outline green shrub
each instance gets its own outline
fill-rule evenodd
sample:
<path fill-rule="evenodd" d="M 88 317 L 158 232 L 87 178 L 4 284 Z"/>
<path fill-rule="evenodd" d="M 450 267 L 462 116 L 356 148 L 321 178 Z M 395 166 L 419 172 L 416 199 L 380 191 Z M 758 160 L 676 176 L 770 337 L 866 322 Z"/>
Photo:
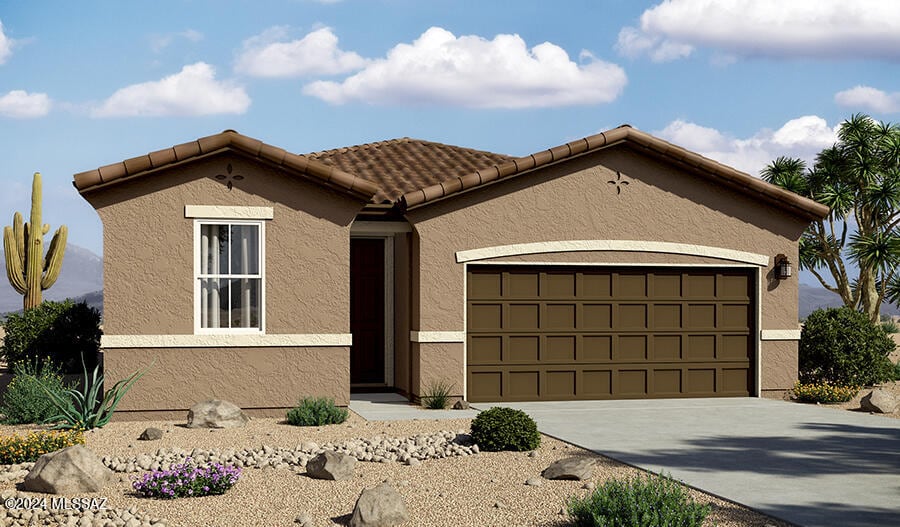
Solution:
<path fill-rule="evenodd" d="M 896 323 L 891 320 L 881 323 L 882 328 L 884 329 L 886 333 L 891 334 L 895 334 L 900 333 L 900 327 Z"/>
<path fill-rule="evenodd" d="M 438 382 L 429 386 L 421 398 L 422 405 L 429 409 L 446 409 L 449 405 L 450 397 L 452 393 L 453 385 L 442 382 Z"/>
<path fill-rule="evenodd" d="M 46 390 L 59 395 L 64 394 L 67 387 L 64 383 L 58 369 L 48 358 L 41 363 L 26 361 L 18 362 L 13 365 L 13 377 L 4 394 L 0 406 L 0 411 L 4 416 L 3 422 L 8 424 L 43 423 L 55 415 L 56 411 L 54 404 L 46 394 Z"/>
<path fill-rule="evenodd" d="M 696 503 L 679 483 L 666 476 L 648 475 L 645 479 L 639 476 L 626 480 L 610 479 L 583 498 L 571 497 L 567 504 L 568 513 L 576 527 L 700 527 L 711 510 L 709 506 Z"/>
<path fill-rule="evenodd" d="M 41 455 L 79 444 L 85 444 L 83 431 L 77 430 L 63 432 L 57 431 L 48 431 L 32 432 L 26 438 L 19 435 L 0 436 L 0 464 L 5 465 L 36 461 Z"/>
<path fill-rule="evenodd" d="M 900 381 L 900 362 L 899 362 L 893 365 L 893 380 L 896 381 Z"/>
<path fill-rule="evenodd" d="M 896 345 L 879 324 L 872 323 L 866 315 L 850 308 L 843 307 L 818 310 L 810 314 L 802 330 L 799 348 L 799 367 L 800 381 L 804 384 L 827 383 L 840 386 L 869 386 L 891 379 L 893 367 L 888 357 Z"/>
<path fill-rule="evenodd" d="M 348 418 L 348 413 L 347 409 L 336 406 L 333 399 L 321 397 L 320 398 L 306 397 L 301 400 L 297 406 L 287 412 L 287 420 L 289 424 L 296 426 L 320 426 L 330 424 L 339 424 L 344 422 Z"/>
<path fill-rule="evenodd" d="M 813 403 L 822 403 L 826 404 L 847 402 L 854 398 L 859 391 L 859 387 L 839 386 L 832 385 L 826 382 L 809 384 L 802 384 L 799 382 L 793 387 L 793 392 L 799 401 Z"/>
<path fill-rule="evenodd" d="M 104 376 L 99 374 L 100 366 L 95 366 L 91 377 L 88 376 L 87 369 L 82 361 L 83 375 L 81 389 L 74 388 L 66 389 L 62 395 L 45 390 L 45 394 L 53 403 L 56 414 L 48 420 L 57 423 L 54 428 L 59 429 L 70 429 L 89 430 L 105 426 L 110 420 L 116 408 L 120 401 L 133 385 L 150 367 L 153 363 L 145 369 L 132 373 L 128 378 L 120 380 L 104 393 L 101 391 L 104 384 Z"/>
<path fill-rule="evenodd" d="M 533 450 L 539 447 L 541 439 L 535 421 L 523 411 L 509 408 L 493 407 L 478 414 L 471 424 L 471 435 L 474 442 L 484 451 L 524 451 Z"/>
<path fill-rule="evenodd" d="M 70 299 L 63 302 L 44 301 L 39 307 L 17 314 L 9 314 L 4 324 L 6 334 L 3 339 L 3 343 L 0 354 L 10 364 L 27 360 L 38 361 L 48 358 L 54 363 L 58 365 L 63 373 L 76 373 L 80 371 L 82 355 L 87 366 L 92 368 L 97 364 L 101 332 L 99 328 L 100 320 L 100 312 L 84 303 L 73 303 Z"/>

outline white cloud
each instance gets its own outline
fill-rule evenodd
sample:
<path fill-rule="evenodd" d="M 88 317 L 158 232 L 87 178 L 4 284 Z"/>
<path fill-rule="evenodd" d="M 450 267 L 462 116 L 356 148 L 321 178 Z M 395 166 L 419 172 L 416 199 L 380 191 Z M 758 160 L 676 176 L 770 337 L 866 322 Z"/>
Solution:
<path fill-rule="evenodd" d="M 859 85 L 853 88 L 839 92 L 835 95 L 834 99 L 837 104 L 854 108 L 860 108 L 887 114 L 900 112 L 900 92 L 889 93 L 872 87 Z"/>
<path fill-rule="evenodd" d="M 787 122 L 777 130 L 762 129 L 749 138 L 735 138 L 718 130 L 682 120 L 673 121 L 663 129 L 653 133 L 677 145 L 756 176 L 768 164 L 779 156 L 788 156 L 801 158 L 811 165 L 817 155 L 822 149 L 832 146 L 837 140 L 836 132 L 837 126 L 831 128 L 823 118 L 816 116 L 803 116 Z"/>
<path fill-rule="evenodd" d="M 156 81 L 135 84 L 118 90 L 91 113 L 93 117 L 164 116 L 191 116 L 221 114 L 243 114 L 249 107 L 251 100 L 243 88 L 230 82 L 216 80 L 214 67 L 203 62 L 184 66 L 180 72 Z"/>
<path fill-rule="evenodd" d="M 305 86 L 303 92 L 334 104 L 358 101 L 374 104 L 434 104 L 480 108 L 513 108 L 550 107 L 607 103 L 618 97 L 627 82 L 624 70 L 617 65 L 593 58 L 590 53 L 582 52 L 584 63 L 579 64 L 570 59 L 566 51 L 553 43 L 545 42 L 529 49 L 519 35 L 500 34 L 489 40 L 474 35 L 458 37 L 440 27 L 431 27 L 411 44 L 401 43 L 391 49 L 385 58 L 372 61 L 364 70 L 339 82 L 316 81 Z"/>
<path fill-rule="evenodd" d="M 11 56 L 12 52 L 13 40 L 6 36 L 3 30 L 3 25 L 1 20 L 0 23 L 0 64 L 5 63 L 7 59 Z"/>
<path fill-rule="evenodd" d="M 367 61 L 356 53 L 341 50 L 338 46 L 338 37 L 327 27 L 318 29 L 297 40 L 285 41 L 287 30 L 283 27 L 272 27 L 258 35 L 244 41 L 243 50 L 237 60 L 235 68 L 238 72 L 257 77 L 294 77 L 314 75 L 333 75 L 358 70 L 364 67 Z"/>
<path fill-rule="evenodd" d="M 13 90 L 4 95 L 0 96 L 0 116 L 22 119 L 42 117 L 48 114 L 51 108 L 52 102 L 46 93 L 34 93 L 30 94 L 22 90 Z"/>
<path fill-rule="evenodd" d="M 623 55 L 634 57 L 647 54 L 654 61 L 672 60 L 688 56 L 695 47 L 706 47 L 735 56 L 810 57 L 827 58 L 900 58 L 900 2 L 891 0 L 737 0 L 667 0 L 642 12 L 639 28 L 627 27 L 621 29 L 616 47 Z"/>
<path fill-rule="evenodd" d="M 179 38 L 187 40 L 191 42 L 200 42 L 204 37 L 203 33 L 200 32 L 193 29 L 188 29 L 180 32 L 163 35 L 152 35 L 150 38 L 150 44 L 151 48 L 155 53 L 159 53 L 173 43 L 176 38 Z"/>

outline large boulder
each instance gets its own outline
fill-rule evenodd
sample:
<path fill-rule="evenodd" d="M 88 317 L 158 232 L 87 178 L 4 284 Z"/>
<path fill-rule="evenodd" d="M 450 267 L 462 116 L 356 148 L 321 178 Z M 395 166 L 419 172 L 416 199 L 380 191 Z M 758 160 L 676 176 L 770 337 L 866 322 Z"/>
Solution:
<path fill-rule="evenodd" d="M 363 490 L 355 505 L 349 524 L 350 527 L 388 527 L 398 525 L 407 521 L 408 516 L 403 498 L 389 483 L 383 483 L 375 487 Z"/>
<path fill-rule="evenodd" d="M 861 408 L 866 411 L 880 413 L 891 413 L 897 410 L 898 406 L 898 400 L 891 392 L 882 388 L 875 388 L 862 398 L 860 402 Z"/>
<path fill-rule="evenodd" d="M 331 480 L 344 480 L 353 477 L 357 459 L 352 456 L 328 450 L 309 460 L 306 465 L 307 475 L 313 478 Z"/>
<path fill-rule="evenodd" d="M 250 418 L 236 405 L 230 402 L 222 400 L 208 400 L 196 404 L 189 410 L 187 418 L 187 428 L 227 428 L 244 427 Z"/>
<path fill-rule="evenodd" d="M 569 457 L 555 461 L 548 466 L 541 474 L 545 479 L 556 480 L 582 480 L 591 479 L 595 460 L 588 457 Z"/>
<path fill-rule="evenodd" d="M 25 477 L 22 490 L 55 494 L 78 494 L 101 491 L 113 478 L 113 472 L 103 464 L 100 458 L 89 449 L 81 445 L 76 445 L 43 455 L 36 461 L 33 467 Z"/>

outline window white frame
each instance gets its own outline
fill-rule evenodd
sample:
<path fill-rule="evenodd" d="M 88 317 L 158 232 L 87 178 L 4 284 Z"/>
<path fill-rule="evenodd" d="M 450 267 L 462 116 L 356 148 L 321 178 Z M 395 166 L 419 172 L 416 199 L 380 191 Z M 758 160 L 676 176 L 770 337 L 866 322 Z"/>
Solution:
<path fill-rule="evenodd" d="M 266 288 L 265 259 L 265 222 L 261 220 L 253 220 L 222 218 L 195 218 L 193 234 L 194 240 L 193 268 L 194 294 L 194 334 L 200 335 L 207 334 L 265 334 L 265 292 Z M 202 225 L 256 225 L 259 230 L 259 301 L 258 328 L 202 328 L 201 301 L 202 297 L 201 284 L 201 279 L 209 276 L 201 274 L 202 241 L 201 230 Z M 257 278 L 256 276 L 244 275 L 230 275 L 230 278 Z"/>

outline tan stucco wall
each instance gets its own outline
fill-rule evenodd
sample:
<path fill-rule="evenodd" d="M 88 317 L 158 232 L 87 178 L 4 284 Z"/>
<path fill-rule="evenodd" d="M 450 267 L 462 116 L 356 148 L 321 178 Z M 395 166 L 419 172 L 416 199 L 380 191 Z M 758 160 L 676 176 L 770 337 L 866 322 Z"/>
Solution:
<path fill-rule="evenodd" d="M 793 388 L 798 378 L 798 347 L 796 341 L 762 341 L 761 346 L 761 390 L 787 390 Z"/>
<path fill-rule="evenodd" d="M 282 409 L 279 413 L 284 416 L 284 409 L 293 407 L 302 396 L 319 396 L 334 397 L 336 404 L 346 406 L 349 402 L 349 347 L 297 348 L 266 347 L 262 348 L 152 348 L 104 350 L 104 368 L 107 387 L 140 369 L 149 368 L 122 400 L 117 409 L 118 418 L 127 417 L 127 412 L 176 411 L 182 415 L 194 403 L 209 399 L 226 399 L 246 410 Z"/>
<path fill-rule="evenodd" d="M 427 394 L 429 388 L 436 387 L 440 384 L 452 386 L 451 394 L 454 398 L 463 395 L 464 372 L 463 343 L 412 343 L 413 350 L 414 370 L 413 383 L 411 393 L 416 396 Z"/>
<path fill-rule="evenodd" d="M 265 321 L 267 333 L 349 333 L 349 228 L 362 203 L 234 154 L 222 154 L 85 195 L 98 211 L 104 226 L 104 332 L 115 335 L 192 334 L 194 330 L 193 252 L 193 219 L 184 217 L 184 205 L 257 206 L 274 208 L 274 218 L 265 223 Z M 213 177 L 225 173 L 229 163 L 233 173 L 245 176 L 230 189 Z"/>
<path fill-rule="evenodd" d="M 798 280 L 774 281 L 771 266 L 774 255 L 782 253 L 797 263 L 797 242 L 808 222 L 760 201 L 623 148 L 610 149 L 497 184 L 474 193 L 465 194 L 407 213 L 418 248 L 418 279 L 414 281 L 413 329 L 428 331 L 464 331 L 464 266 L 455 262 L 456 251 L 522 243 L 568 240 L 647 240 L 719 247 L 769 256 L 769 265 L 763 272 L 762 329 L 796 329 L 798 325 Z M 541 254 L 507 260 L 615 263 L 735 263 L 726 260 L 645 253 L 613 253 L 599 252 L 567 255 Z M 616 179 L 616 170 L 630 183 L 617 194 L 615 185 L 606 182 Z M 431 375 L 423 362 L 421 378 Z M 796 350 L 796 341 L 784 345 Z"/>

